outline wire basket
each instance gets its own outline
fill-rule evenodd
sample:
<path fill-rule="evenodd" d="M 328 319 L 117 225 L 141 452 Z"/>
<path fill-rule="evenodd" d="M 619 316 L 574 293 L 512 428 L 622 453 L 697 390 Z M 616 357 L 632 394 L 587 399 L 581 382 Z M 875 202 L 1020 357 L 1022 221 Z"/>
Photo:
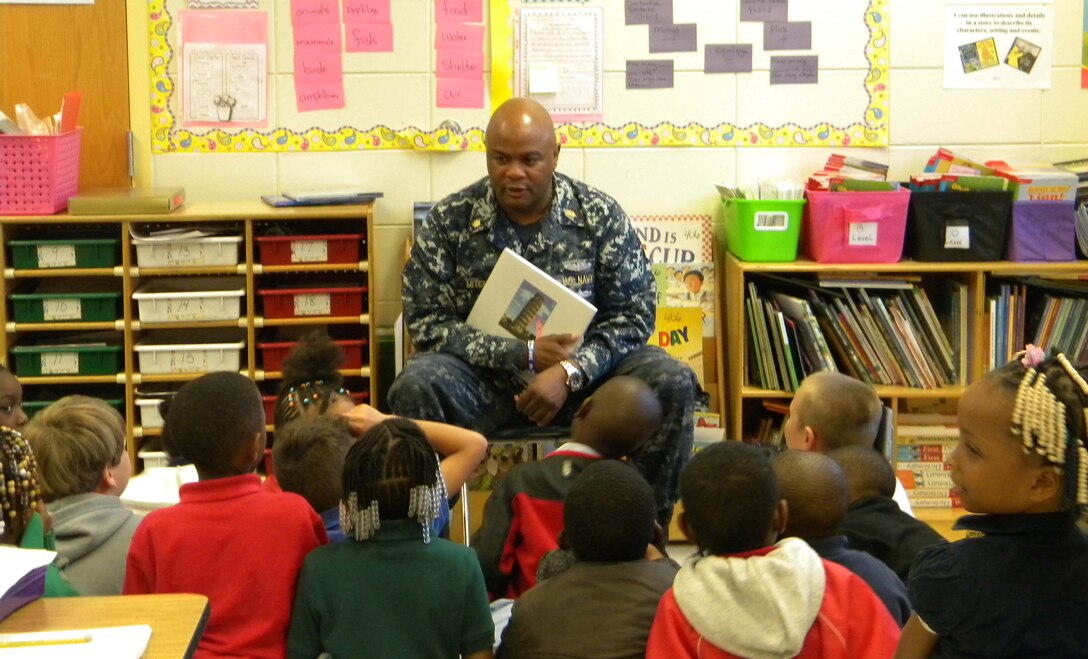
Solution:
<path fill-rule="evenodd" d="M 67 208 L 69 198 L 77 193 L 78 188 L 81 128 L 63 134 L 39 136 L 0 135 L 0 215 L 15 215 L 55 214 Z"/>

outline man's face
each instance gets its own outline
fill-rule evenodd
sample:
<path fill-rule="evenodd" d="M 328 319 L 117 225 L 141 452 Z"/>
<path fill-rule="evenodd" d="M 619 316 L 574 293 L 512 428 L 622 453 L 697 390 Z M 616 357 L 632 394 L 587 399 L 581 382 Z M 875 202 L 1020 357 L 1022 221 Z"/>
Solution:
<path fill-rule="evenodd" d="M 522 223 L 531 223 L 541 219 L 551 203 L 552 195 L 552 179 L 557 163 L 559 148 L 552 133 L 548 129 L 527 124 L 510 122 L 490 131 L 487 137 L 487 167 L 490 180 L 500 205 L 512 220 Z"/>

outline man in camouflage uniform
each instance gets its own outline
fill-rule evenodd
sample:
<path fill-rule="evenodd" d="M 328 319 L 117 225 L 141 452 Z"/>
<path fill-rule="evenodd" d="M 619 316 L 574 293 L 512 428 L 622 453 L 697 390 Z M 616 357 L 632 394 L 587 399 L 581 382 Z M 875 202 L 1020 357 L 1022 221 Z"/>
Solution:
<path fill-rule="evenodd" d="M 700 394 L 694 372 L 658 348 L 646 345 L 655 323 L 655 285 L 647 259 L 625 213 L 612 197 L 555 171 L 559 150 L 551 118 L 543 107 L 528 99 L 511 99 L 495 111 L 485 133 L 488 176 L 440 202 L 431 210 L 402 274 L 405 322 L 417 353 L 409 360 L 388 394 L 394 414 L 445 422 L 489 433 L 499 428 L 570 423 L 579 406 L 604 379 L 625 374 L 644 380 L 662 401 L 663 419 L 659 432 L 631 459 L 654 488 L 659 520 L 666 529 L 678 494 L 678 476 L 691 452 L 695 398 Z M 464 323 L 502 250 L 509 247 L 596 306 L 598 310 L 584 336 L 548 335 L 530 342 L 485 334 Z M 527 386 L 518 376 L 531 362 L 536 375 Z"/>

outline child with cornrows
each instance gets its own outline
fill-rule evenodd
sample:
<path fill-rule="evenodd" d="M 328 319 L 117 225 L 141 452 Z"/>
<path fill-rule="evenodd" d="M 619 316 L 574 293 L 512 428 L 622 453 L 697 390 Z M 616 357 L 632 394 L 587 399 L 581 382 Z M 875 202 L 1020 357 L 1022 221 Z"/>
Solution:
<path fill-rule="evenodd" d="M 920 552 L 910 574 L 909 589 L 915 613 L 903 630 L 896 657 L 1088 657 L 1088 543 L 1075 524 L 1078 515 L 1088 503 L 1088 386 L 1083 373 L 1062 354 L 1048 355 L 1031 345 L 1016 359 L 968 387 L 958 404 L 960 441 L 946 463 L 964 508 L 973 514 L 961 518 L 956 527 L 968 530 L 969 537 L 959 542 L 932 546 Z"/>

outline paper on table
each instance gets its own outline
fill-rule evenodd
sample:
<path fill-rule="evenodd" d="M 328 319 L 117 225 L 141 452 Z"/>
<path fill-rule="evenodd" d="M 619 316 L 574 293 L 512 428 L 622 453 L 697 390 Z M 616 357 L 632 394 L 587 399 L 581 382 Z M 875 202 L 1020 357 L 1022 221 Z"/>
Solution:
<path fill-rule="evenodd" d="M 5 593 L 15 584 L 21 580 L 27 573 L 37 568 L 49 565 L 56 556 L 56 552 L 36 549 L 23 549 L 11 546 L 0 545 L 0 594 Z"/>
<path fill-rule="evenodd" d="M 0 646 L 4 659 L 75 659 L 109 657 L 113 659 L 137 659 L 145 653 L 152 631 L 151 625 L 132 625 L 125 626 L 42 632 L 0 634 Z M 33 644 L 19 648 L 22 643 Z"/>
<path fill-rule="evenodd" d="M 740 0 L 740 21 L 788 21 L 788 0 Z"/>
<path fill-rule="evenodd" d="M 350 24 L 359 22 L 372 23 L 391 23 L 390 0 L 343 0 L 343 21 Z"/>
<path fill-rule="evenodd" d="M 649 53 L 675 52 L 693 52 L 697 50 L 697 26 L 694 22 L 686 24 L 660 25 L 650 25 L 649 30 Z"/>
<path fill-rule="evenodd" d="M 810 21 L 794 22 L 769 22 L 764 22 L 764 50 L 811 50 L 812 38 L 812 25 Z"/>
<path fill-rule="evenodd" d="M 770 61 L 770 84 L 818 84 L 818 56 L 771 56 Z"/>
<path fill-rule="evenodd" d="M 650 24 L 673 24 L 673 7 L 672 0 L 625 0 L 625 25 Z"/>
<path fill-rule="evenodd" d="M 484 83 L 482 79 L 438 78 L 436 82 L 436 107 L 459 108 L 482 108 L 484 101 Z"/>
<path fill-rule="evenodd" d="M 436 50 L 452 50 L 456 49 L 475 50 L 483 50 L 484 25 L 479 25 L 460 23 L 437 23 L 434 46 Z"/>
<path fill-rule="evenodd" d="M 626 71 L 626 89 L 657 89 L 674 87 L 674 62 L 670 60 L 628 60 Z"/>
<path fill-rule="evenodd" d="M 705 59 L 704 66 L 704 73 L 751 73 L 753 68 L 752 59 L 753 48 L 752 44 L 706 44 L 704 48 Z"/>
<path fill-rule="evenodd" d="M 351 23 L 346 25 L 345 46 L 345 52 L 392 52 L 394 47 L 392 23 Z"/>

